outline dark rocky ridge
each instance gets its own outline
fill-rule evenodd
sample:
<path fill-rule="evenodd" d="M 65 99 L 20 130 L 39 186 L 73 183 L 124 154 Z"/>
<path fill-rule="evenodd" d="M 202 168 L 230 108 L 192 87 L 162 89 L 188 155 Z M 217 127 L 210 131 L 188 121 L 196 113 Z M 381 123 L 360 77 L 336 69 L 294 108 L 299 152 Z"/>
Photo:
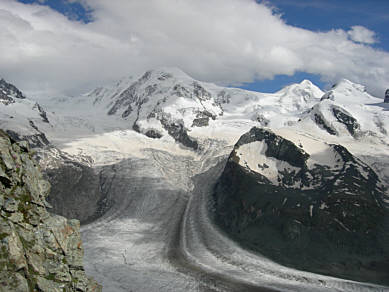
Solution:
<path fill-rule="evenodd" d="M 337 134 L 336 130 L 329 126 L 322 116 L 316 113 L 314 115 L 314 120 L 317 125 L 321 128 L 325 130 L 331 135 L 337 135 Z"/>
<path fill-rule="evenodd" d="M 14 98 L 25 99 L 25 97 L 21 91 L 19 90 L 13 85 L 7 82 L 3 79 L 0 79 L 0 102 L 6 105 L 10 104 L 15 102 Z"/>
<path fill-rule="evenodd" d="M 385 97 L 384 101 L 385 103 L 389 103 L 389 89 L 387 89 L 385 93 Z"/>
<path fill-rule="evenodd" d="M 170 136 L 178 142 L 182 144 L 184 146 L 197 150 L 199 146 L 197 141 L 189 136 L 188 134 L 188 130 L 184 127 L 183 122 L 173 122 L 167 119 L 163 119 L 162 118 L 161 123 L 165 130 L 167 130 Z"/>
<path fill-rule="evenodd" d="M 83 268 L 83 253 L 78 220 L 69 220 L 63 217 L 50 214 L 46 209 L 49 205 L 46 200 L 50 187 L 48 182 L 44 180 L 36 161 L 33 159 L 27 142 L 18 142 L 11 140 L 4 132 L 0 130 L 0 291 L 41 291 L 45 292 L 60 291 L 101 291 L 101 287 L 93 280 L 87 277 Z"/>
<path fill-rule="evenodd" d="M 342 107 L 335 105 L 331 105 L 329 109 L 331 115 L 333 115 L 337 122 L 341 124 L 348 131 L 350 135 L 356 138 L 360 137 L 362 134 L 361 127 L 356 118 L 352 114 Z M 338 130 L 334 126 L 332 121 L 326 119 L 321 111 L 317 109 L 319 104 L 314 107 L 317 110 L 312 113 L 312 120 L 321 128 L 326 131 L 331 135 L 339 135 Z M 327 95 L 331 96 L 333 92 L 330 91 L 323 96 L 321 100 L 332 99 L 325 96 Z"/>
<path fill-rule="evenodd" d="M 6 130 L 7 133 L 13 140 L 18 141 L 28 141 L 29 145 L 33 148 L 42 147 L 44 147 L 50 144 L 50 143 L 44 133 L 39 131 L 37 134 L 25 135 L 21 135 L 11 130 Z"/>
<path fill-rule="evenodd" d="M 340 123 L 344 124 L 349 133 L 353 136 L 355 136 L 360 129 L 360 126 L 356 119 L 349 113 L 345 110 L 340 107 L 333 106 L 332 110 L 333 114 Z"/>
<path fill-rule="evenodd" d="M 332 169 L 323 165 L 317 165 L 309 170 L 306 163 L 310 156 L 291 142 L 266 130 L 253 128 L 250 132 L 242 136 L 236 145 L 216 186 L 214 192 L 216 223 L 241 245 L 264 255 L 284 265 L 303 270 L 360 281 L 389 284 L 389 247 L 388 212 L 381 204 L 380 198 L 383 194 L 378 177 L 371 168 L 356 158 L 343 147 L 339 145 L 330 146 L 340 157 L 338 169 Z M 278 185 L 274 185 L 264 176 L 240 165 L 235 152 L 240 146 L 255 141 L 265 141 L 268 147 L 265 155 L 299 167 L 301 171 L 283 176 Z M 296 182 L 300 185 L 297 189 Z"/>
<path fill-rule="evenodd" d="M 34 109 L 37 109 L 39 112 L 40 117 L 41 117 L 43 122 L 48 123 L 49 123 L 49 121 L 47 115 L 47 114 L 41 106 L 37 103 L 34 105 Z"/>

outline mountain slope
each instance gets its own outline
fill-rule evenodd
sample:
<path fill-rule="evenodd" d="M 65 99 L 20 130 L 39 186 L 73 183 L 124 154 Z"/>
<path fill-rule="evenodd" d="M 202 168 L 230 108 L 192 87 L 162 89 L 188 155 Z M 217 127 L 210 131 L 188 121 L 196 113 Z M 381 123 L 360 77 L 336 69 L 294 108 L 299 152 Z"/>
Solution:
<path fill-rule="evenodd" d="M 43 146 L 49 143 L 45 135 L 42 131 L 51 127 L 47 114 L 43 108 L 37 103 L 25 97 L 24 94 L 13 85 L 7 82 L 3 78 L 0 81 L 0 128 L 5 130 L 15 138 L 28 140 L 32 146 Z"/>
<path fill-rule="evenodd" d="M 214 193 L 217 223 L 242 245 L 259 252 L 285 265 L 308 271 L 356 280 L 388 284 L 389 274 L 389 238 L 388 233 L 389 214 L 382 201 L 384 190 L 376 173 L 367 165 L 355 157 L 344 146 L 330 144 L 294 134 L 288 130 L 270 131 L 253 127 L 249 132 L 242 136 L 237 143 L 218 182 Z M 288 135 L 293 137 L 294 142 L 287 139 Z"/>
<path fill-rule="evenodd" d="M 382 99 L 376 98 L 368 94 L 363 86 L 352 83 L 347 80 L 342 80 L 329 91 L 324 94 L 320 102 L 313 107 L 309 115 L 307 115 L 305 123 L 310 125 L 312 120 L 323 130 L 327 132 L 327 134 L 339 136 L 351 136 L 356 139 L 362 139 L 370 136 L 386 139 L 389 129 L 389 116 L 387 112 L 388 106 L 384 104 Z"/>

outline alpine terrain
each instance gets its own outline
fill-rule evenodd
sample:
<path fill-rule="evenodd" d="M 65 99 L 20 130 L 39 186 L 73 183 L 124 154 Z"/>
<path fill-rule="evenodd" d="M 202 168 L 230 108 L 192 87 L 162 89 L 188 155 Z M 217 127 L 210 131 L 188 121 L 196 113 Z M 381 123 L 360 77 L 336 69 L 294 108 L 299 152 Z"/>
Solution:
<path fill-rule="evenodd" d="M 81 96 L 43 97 L 33 101 L 5 79 L 0 81 L 0 118 L 2 153 L 7 146 L 25 157 L 28 141 L 44 175 L 52 187 L 46 203 L 41 208 L 52 207 L 43 227 L 30 221 L 30 232 L 44 232 L 47 220 L 69 225 L 77 237 L 77 219 L 81 221 L 81 235 L 85 253 L 83 267 L 78 257 L 75 269 L 66 253 L 53 255 L 52 261 L 67 260 L 61 266 L 68 274 L 47 274 L 43 268 L 34 272 L 30 253 L 25 254 L 27 264 L 22 260 L 7 268 L 7 274 L 20 280 L 20 287 L 36 284 L 22 279 L 27 272 L 40 275 L 36 283 L 42 291 L 54 291 L 41 288 L 48 281 L 65 282 L 81 275 L 84 291 L 90 289 L 84 273 L 92 277 L 108 291 L 389 291 L 389 104 L 386 99 L 371 96 L 363 86 L 344 79 L 325 92 L 307 80 L 290 85 L 275 93 L 260 93 L 225 87 L 195 80 L 180 70 L 172 67 L 150 70 L 139 76 L 126 77 L 109 86 L 103 86 Z M 21 234 L 22 227 L 10 219 L 24 202 L 17 192 L 7 191 L 4 199 L 0 200 L 3 220 L 11 221 L 5 235 L 2 227 L 0 241 L 4 246 Z M 23 185 L 23 181 L 10 182 L 10 168 L 6 164 L 0 176 L 4 190 L 14 185 Z"/>

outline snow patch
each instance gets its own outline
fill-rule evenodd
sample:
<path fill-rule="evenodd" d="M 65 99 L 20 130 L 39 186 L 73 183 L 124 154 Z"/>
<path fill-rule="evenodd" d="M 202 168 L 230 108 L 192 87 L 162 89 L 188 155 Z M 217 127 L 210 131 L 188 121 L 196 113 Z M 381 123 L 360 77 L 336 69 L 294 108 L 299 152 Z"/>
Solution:
<path fill-rule="evenodd" d="M 236 154 L 239 158 L 239 163 L 240 165 L 260 174 L 264 176 L 272 182 L 273 184 L 278 185 L 279 172 L 285 171 L 289 172 L 293 171 L 297 173 L 299 170 L 299 168 L 295 167 L 284 161 L 278 160 L 272 157 L 267 157 L 266 155 L 267 145 L 265 141 L 256 141 L 251 143 L 245 144 L 236 149 Z"/>

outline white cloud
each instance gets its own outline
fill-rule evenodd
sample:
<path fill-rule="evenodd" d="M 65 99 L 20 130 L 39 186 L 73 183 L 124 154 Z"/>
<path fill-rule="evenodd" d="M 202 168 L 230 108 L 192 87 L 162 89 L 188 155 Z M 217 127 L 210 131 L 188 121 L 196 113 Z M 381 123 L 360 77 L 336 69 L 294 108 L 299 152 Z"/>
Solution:
<path fill-rule="evenodd" d="M 326 80 L 333 82 L 340 78 L 346 78 L 367 85 L 370 90 L 381 96 L 385 86 L 389 86 L 389 53 L 376 50 L 367 45 L 369 38 L 363 30 L 355 27 L 351 30 L 362 35 L 358 38 L 343 30 L 334 30 L 327 32 L 314 32 L 288 25 L 269 7 L 251 0 L 150 0 L 146 1 L 130 0 L 82 0 L 82 3 L 92 8 L 94 21 L 88 24 L 69 20 L 62 15 L 46 7 L 38 5 L 25 5 L 12 0 L 0 0 L 0 74 L 28 92 L 41 91 L 53 91 L 78 93 L 123 76 L 161 66 L 172 66 L 179 67 L 195 78 L 222 84 L 234 84 L 251 81 L 255 78 L 271 78 L 278 74 L 292 74 L 297 71 L 319 74 Z"/>
<path fill-rule="evenodd" d="M 348 31 L 348 34 L 353 41 L 361 43 L 369 44 L 373 44 L 377 42 L 375 32 L 372 31 L 362 26 L 353 26 L 352 25 L 351 30 Z"/>

